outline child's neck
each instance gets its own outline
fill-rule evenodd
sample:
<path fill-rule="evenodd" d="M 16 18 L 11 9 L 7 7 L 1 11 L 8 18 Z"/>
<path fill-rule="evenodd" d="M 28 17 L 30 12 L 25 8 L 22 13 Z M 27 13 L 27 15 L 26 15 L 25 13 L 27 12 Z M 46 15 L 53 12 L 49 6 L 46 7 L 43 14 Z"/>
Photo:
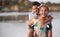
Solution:
<path fill-rule="evenodd" d="M 34 12 L 32 13 L 36 14 L 38 13 Z"/>
<path fill-rule="evenodd" d="M 42 23 L 42 25 L 45 24 L 46 17 L 41 17 L 41 15 L 38 19 L 41 25 Z"/>

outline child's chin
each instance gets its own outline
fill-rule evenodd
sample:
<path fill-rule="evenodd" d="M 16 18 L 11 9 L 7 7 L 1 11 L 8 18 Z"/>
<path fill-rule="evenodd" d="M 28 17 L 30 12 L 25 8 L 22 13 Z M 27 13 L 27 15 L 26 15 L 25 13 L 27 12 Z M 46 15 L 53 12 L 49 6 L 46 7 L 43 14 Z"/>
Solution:
<path fill-rule="evenodd" d="M 42 15 L 42 17 L 45 17 L 45 15 Z"/>

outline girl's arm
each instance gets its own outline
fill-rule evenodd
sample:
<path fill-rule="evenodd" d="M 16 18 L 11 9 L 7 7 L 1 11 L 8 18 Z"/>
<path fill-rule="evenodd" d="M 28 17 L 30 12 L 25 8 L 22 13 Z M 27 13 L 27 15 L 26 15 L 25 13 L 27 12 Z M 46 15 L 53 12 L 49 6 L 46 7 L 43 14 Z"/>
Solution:
<path fill-rule="evenodd" d="M 52 30 L 48 30 L 48 37 L 52 37 Z"/>
<path fill-rule="evenodd" d="M 33 20 L 30 20 L 28 24 L 28 37 L 33 37 L 33 29 L 31 27 L 33 24 Z"/>
<path fill-rule="evenodd" d="M 48 37 L 52 37 L 52 23 L 51 23 L 53 18 L 54 17 L 50 16 L 49 15 L 48 20 L 50 23 L 48 31 Z"/>
<path fill-rule="evenodd" d="M 48 37 L 52 37 L 52 25 L 51 23 L 50 28 L 48 31 Z"/>
<path fill-rule="evenodd" d="M 31 27 L 34 23 L 33 19 L 32 21 L 31 19 L 28 24 L 28 29 L 31 29 Z"/>

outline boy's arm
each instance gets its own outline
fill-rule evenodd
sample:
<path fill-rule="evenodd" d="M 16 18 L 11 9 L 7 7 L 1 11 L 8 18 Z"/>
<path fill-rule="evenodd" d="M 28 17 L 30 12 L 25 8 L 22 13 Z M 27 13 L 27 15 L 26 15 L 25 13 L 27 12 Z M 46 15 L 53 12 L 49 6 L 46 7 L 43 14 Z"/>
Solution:
<path fill-rule="evenodd" d="M 49 22 L 51 22 L 53 18 L 52 16 L 49 16 L 48 19 Z"/>
<path fill-rule="evenodd" d="M 33 19 L 32 18 L 32 14 L 30 12 L 29 16 L 29 20 Z"/>
<path fill-rule="evenodd" d="M 51 22 L 53 18 L 52 16 L 48 16 L 48 18 L 49 19 L 45 20 L 45 24 L 47 22 Z"/>

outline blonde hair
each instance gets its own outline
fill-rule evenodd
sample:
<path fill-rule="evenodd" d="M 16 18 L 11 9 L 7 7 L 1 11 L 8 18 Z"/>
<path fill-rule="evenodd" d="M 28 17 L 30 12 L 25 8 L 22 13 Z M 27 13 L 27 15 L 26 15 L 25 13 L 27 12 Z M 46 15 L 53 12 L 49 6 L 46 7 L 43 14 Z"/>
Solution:
<path fill-rule="evenodd" d="M 49 8 L 48 5 L 44 4 L 41 4 L 39 8 L 40 11 L 41 7 L 46 7 L 49 12 Z"/>

